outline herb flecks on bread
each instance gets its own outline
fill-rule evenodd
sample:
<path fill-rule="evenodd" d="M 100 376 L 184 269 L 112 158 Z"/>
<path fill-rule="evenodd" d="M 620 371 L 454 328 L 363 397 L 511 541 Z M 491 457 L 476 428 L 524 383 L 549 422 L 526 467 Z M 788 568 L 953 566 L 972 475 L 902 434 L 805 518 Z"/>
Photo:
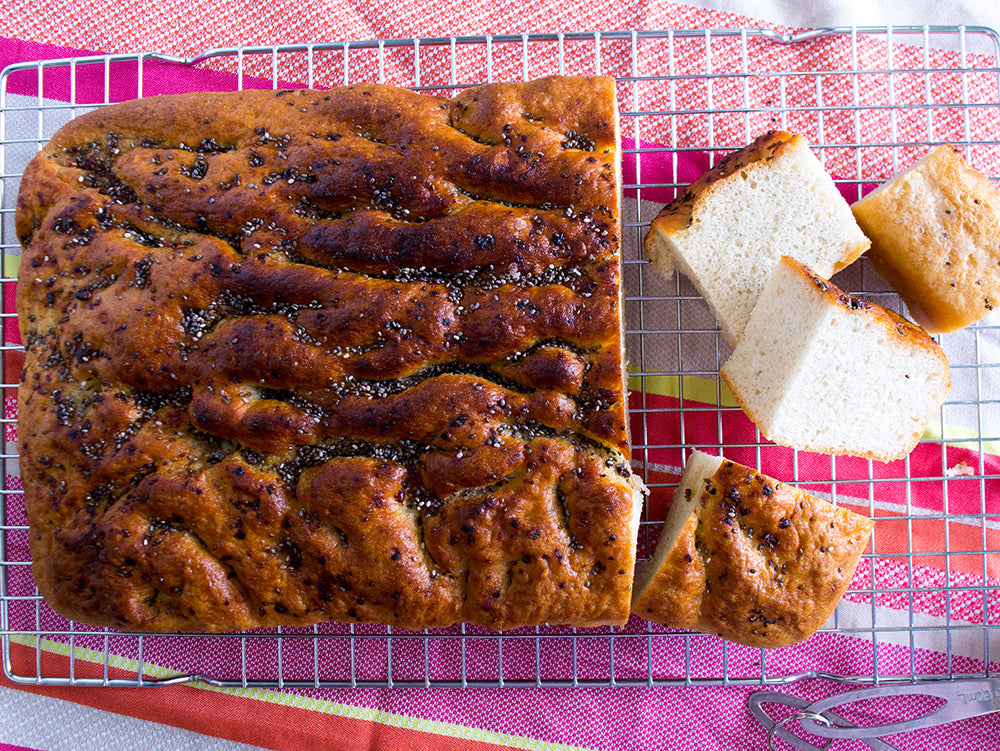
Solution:
<path fill-rule="evenodd" d="M 987 316 L 1000 299 L 1000 194 L 990 180 L 969 165 L 953 147 L 946 145 L 935 148 L 926 156 L 853 205 L 854 216 L 873 243 L 867 256 L 876 270 L 897 291 L 915 320 L 932 333 L 956 331 Z"/>
<path fill-rule="evenodd" d="M 471 622 L 496 630 L 546 623 L 592 626 L 624 623 L 628 618 L 642 484 L 630 470 L 623 366 L 617 118 L 613 78 L 557 78 L 466 88 L 452 100 L 388 86 L 169 95 L 113 105 L 81 115 L 60 129 L 23 173 L 15 219 L 24 250 L 17 289 L 19 321 L 26 348 L 18 435 L 35 582 L 52 609 L 81 623 L 138 631 L 222 631 L 340 621 L 374 621 L 412 630 Z"/>
<path fill-rule="evenodd" d="M 852 296 L 793 259 L 784 256 L 773 273 L 737 347 L 719 372 L 742 408 L 767 439 L 794 448 L 831 454 L 845 454 L 885 461 L 902 458 L 911 451 L 942 404 L 951 387 L 948 362 L 940 346 L 924 330 L 890 310 Z"/>

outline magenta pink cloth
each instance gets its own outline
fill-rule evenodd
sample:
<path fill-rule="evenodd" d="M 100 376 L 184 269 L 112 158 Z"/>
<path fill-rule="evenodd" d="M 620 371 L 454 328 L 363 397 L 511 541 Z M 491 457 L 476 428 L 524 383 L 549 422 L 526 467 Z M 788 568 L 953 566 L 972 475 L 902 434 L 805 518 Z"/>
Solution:
<path fill-rule="evenodd" d="M 685 686 L 666 688 L 625 687 L 568 689 L 286 689 L 289 693 L 531 739 L 541 748 L 648 749 L 703 749 L 764 748 L 764 731 L 747 713 L 746 698 L 753 687 Z M 874 651 L 867 633 L 822 633 L 800 646 L 765 653 L 700 635 L 668 637 L 636 618 L 611 639 L 581 630 L 575 656 L 563 629 L 542 627 L 539 654 L 534 630 L 516 631 L 502 638 L 503 680 L 566 680 L 574 664 L 580 681 L 607 679 L 613 650 L 614 675 L 621 681 L 718 681 L 723 659 L 729 676 L 748 680 L 812 670 L 852 675 L 950 675 L 1000 670 L 994 661 L 882 641 Z M 973 567 L 935 554 L 947 522 L 879 511 L 880 547 L 860 565 L 849 601 L 918 616 L 946 617 L 980 625 L 1000 625 L 997 561 L 972 556 Z M 410 640 L 395 632 L 391 645 L 382 626 L 358 625 L 353 640 L 321 640 L 318 655 L 326 679 L 356 677 L 359 682 L 461 680 L 462 643 L 465 647 L 465 680 L 495 683 L 499 679 L 501 641 L 476 628 L 450 630 Z M 941 483 L 893 482 L 902 478 L 937 477 L 962 460 L 986 478 L 957 478 L 947 484 L 949 514 L 1000 514 L 1000 457 L 963 446 L 920 445 L 906 462 L 877 465 L 880 502 L 941 514 Z M 687 446 L 714 446 L 725 436 L 727 458 L 753 465 L 758 461 L 754 427 L 739 410 L 680 411 L 675 396 L 633 394 L 634 407 L 650 411 L 643 434 L 651 448 L 638 457 L 658 486 L 650 503 L 650 514 L 660 519 L 676 476 L 650 466 L 681 466 L 681 448 L 654 448 L 676 444 L 682 421 Z M 625 134 L 624 184 L 674 184 L 695 179 L 716 155 L 695 147 L 709 142 L 704 116 L 690 117 L 672 141 L 652 122 Z M 868 462 L 791 452 L 779 446 L 760 448 L 760 465 L 776 478 L 796 476 L 815 492 L 829 492 L 835 481 L 840 502 L 868 514 L 867 496 Z M 245 660 L 239 639 L 156 636 L 142 640 L 142 660 L 178 671 L 238 680 Z M 996 746 L 998 723 L 988 717 L 888 740 L 902 748 L 983 749 Z M 147 60 L 144 95 L 235 86 L 236 74 L 227 70 L 206 71 Z M 313 680 L 316 656 L 310 629 L 285 629 L 280 666 L 285 680 Z M 10 631 L 35 631 L 62 631 L 69 622 L 28 599 L 9 602 Z M 87 52 L 0 38 L 0 68 L 13 62 L 83 55 Z M 250 680 L 273 678 L 278 668 L 272 638 L 247 639 L 245 661 Z M 74 89 L 77 103 L 104 102 L 104 68 L 82 72 Z M 133 63 L 110 64 L 111 100 L 134 97 L 137 81 Z M 713 119 L 713 143 L 745 142 L 747 117 Z M 16 598 L 35 594 L 28 566 L 8 566 L 8 593 Z M 818 62 L 784 46 L 762 55 L 762 64 L 807 66 Z M 891 149 L 872 147 L 864 174 L 887 177 L 893 167 Z M 816 699 L 844 689 L 840 684 L 814 680 L 788 689 L 799 696 Z M 45 98 L 66 101 L 70 91 L 65 73 L 54 70 L 45 74 Z M 823 56 L 823 65 L 835 70 L 849 65 L 844 48 L 820 43 L 808 53 Z M 846 80 L 826 86 L 822 105 L 833 108 L 858 94 Z M 900 117 L 896 140 L 924 140 L 925 119 Z M 108 649 L 117 656 L 139 659 L 139 643 L 136 637 L 112 635 Z M 76 626 L 76 649 L 105 650 L 103 631 Z M 28 562 L 26 533 L 8 533 L 7 561 Z M 857 167 L 846 149 L 828 155 L 830 170 L 849 178 Z M 37 96 L 33 72 L 9 77 L 8 93 Z M 640 108 L 663 109 L 670 105 L 666 91 L 642 91 Z M 976 137 L 996 131 L 996 107 L 971 123 Z M 943 80 L 943 86 L 996 87 L 994 72 L 991 83 L 974 75 Z M 26 523 L 16 495 L 6 496 L 7 525 Z M 672 199 L 671 187 L 642 188 L 642 201 L 663 202 Z M 694 71 L 699 64 L 696 49 L 679 56 L 676 69 Z M 960 139 L 969 124 L 951 122 L 945 112 L 938 120 L 939 131 L 951 127 Z M 792 114 L 786 127 L 807 131 L 815 124 Z M 9 389 L 4 401 L 5 418 L 16 415 L 16 399 Z M 864 40 L 860 50 L 874 61 L 885 51 Z M 347 634 L 348 625 L 323 624 L 319 634 Z M 995 531 L 982 527 L 982 543 L 996 551 Z M 877 97 L 883 82 L 875 77 L 861 96 Z M 14 310 L 13 284 L 4 289 L 5 313 Z M 628 75 L 608 53 L 605 72 Z M 19 341 L 12 319 L 6 320 L 5 342 Z M 805 86 L 786 95 L 816 104 Z M 18 372 L 17 354 L 6 353 L 6 373 Z M 751 112 L 751 131 L 772 125 Z M 270 86 L 272 81 L 245 77 L 244 86 Z M 998 172 L 988 153 L 979 166 Z M 497 77 L 503 77 L 503 57 L 495 61 Z M 844 742 L 835 748 L 863 748 L 858 742 Z M 941 52 L 937 63 L 946 64 L 954 54 Z M 826 142 L 837 142 L 839 134 L 826 130 Z M 18 488 L 19 478 L 11 476 L 6 487 Z M 900 97 L 922 94 L 904 87 Z M 14 440 L 13 425 L 7 424 L 7 440 Z M 435 671 L 424 675 L 428 658 Z"/>

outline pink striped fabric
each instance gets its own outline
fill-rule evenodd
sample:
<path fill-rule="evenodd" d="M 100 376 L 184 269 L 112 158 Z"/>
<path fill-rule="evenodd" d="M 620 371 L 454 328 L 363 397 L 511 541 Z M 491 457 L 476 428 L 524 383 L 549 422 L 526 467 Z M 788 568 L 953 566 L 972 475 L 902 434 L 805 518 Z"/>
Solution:
<path fill-rule="evenodd" d="M 704 40 L 677 40 L 644 53 L 643 70 L 631 71 L 629 40 L 602 47 L 601 72 L 626 76 L 669 70 L 682 76 L 674 86 L 622 87 L 622 110 L 692 111 L 673 120 L 646 116 L 627 133 L 624 183 L 658 185 L 625 193 L 653 205 L 672 199 L 674 186 L 695 179 L 720 153 L 777 124 L 831 144 L 852 143 L 861 131 L 869 149 L 827 148 L 821 156 L 850 199 L 918 156 L 922 147 L 892 148 L 888 143 L 992 138 L 999 125 L 997 106 L 962 117 L 943 108 L 928 120 L 928 105 L 967 98 L 995 102 L 996 75 L 960 71 L 992 67 L 988 58 L 894 46 L 894 67 L 938 65 L 943 71 L 930 94 L 923 80 L 899 74 L 891 84 L 894 102 L 911 106 L 890 118 L 876 109 L 865 122 L 836 113 L 859 102 L 885 100 L 887 77 L 873 73 L 858 90 L 848 76 L 805 76 L 780 91 L 762 77 L 749 92 L 716 88 L 708 99 Z M 328 676 L 355 676 L 359 681 L 424 680 L 428 658 L 435 669 L 432 680 L 497 681 L 501 662 L 504 680 L 557 680 L 575 668 L 580 680 L 606 678 L 610 659 L 620 680 L 716 680 L 721 671 L 747 679 L 812 670 L 858 675 L 961 674 L 1000 670 L 990 655 L 951 654 L 888 632 L 874 649 L 867 633 L 821 633 L 799 647 L 762 653 L 705 636 L 650 638 L 647 623 L 634 619 L 612 639 L 581 637 L 574 653 L 561 628 L 542 627 L 539 653 L 534 630 L 511 633 L 499 641 L 475 629 L 450 629 L 425 639 L 387 638 L 384 626 L 356 625 L 354 640 L 326 640 L 317 654 L 309 630 L 285 629 L 280 665 L 285 680 L 310 680 L 320 659 Z M 961 621 L 971 627 L 1000 624 L 1000 562 L 976 553 L 976 545 L 999 549 L 996 530 L 915 518 L 913 510 L 941 513 L 942 481 L 905 483 L 904 478 L 935 478 L 964 460 L 979 476 L 1000 474 L 1000 458 L 972 446 L 923 444 L 905 461 L 876 466 L 879 505 L 872 504 L 868 462 L 792 452 L 776 445 L 757 448 L 754 427 L 738 409 L 699 411 L 693 399 L 651 393 L 633 396 L 633 406 L 647 411 L 644 440 L 652 446 L 675 446 L 682 429 L 688 446 L 726 446 L 728 459 L 761 466 L 772 476 L 797 479 L 813 492 L 836 494 L 839 501 L 878 518 L 875 555 L 860 565 L 848 602 L 879 612 Z M 283 695 L 414 718 L 417 732 L 436 732 L 429 723 L 481 730 L 490 738 L 519 739 L 520 748 L 763 748 L 765 734 L 745 710 L 749 687 L 725 687 L 541 689 L 284 689 Z M 518 9 L 436 0 L 432 9 L 380 4 L 361 6 L 332 2 L 301 9 L 293 25 L 281 3 L 234 7 L 222 0 L 157 5 L 157 18 L 188 19 L 179 27 L 154 27 L 142 45 L 181 55 L 220 45 L 463 33 L 490 28 L 517 31 L 544 28 L 551 5 Z M 123 6 L 115 24 L 67 24 L 57 12 L 97 13 L 101 4 L 15 1 L 15 10 L 0 22 L 0 66 L 15 62 L 82 55 L 82 47 L 111 52 L 135 48 L 135 26 L 148 26 L 147 12 Z M 245 667 L 250 678 L 273 676 L 278 668 L 272 639 L 238 640 L 164 637 L 145 638 L 141 658 L 148 664 L 236 679 Z M 879 39 L 860 38 L 855 45 L 823 39 L 798 48 L 750 42 L 755 71 L 883 69 L 888 49 Z M 142 94 L 273 85 L 269 58 L 247 58 L 240 72 L 230 59 L 202 69 L 145 61 Z M 756 25 L 746 19 L 678 6 L 635 8 L 577 4 L 575 24 L 593 28 L 690 27 Z M 44 73 L 44 97 L 83 104 L 104 102 L 106 80 L 111 101 L 136 96 L 139 70 L 130 62 L 81 71 L 73 89 L 64 71 Z M 996 736 L 996 721 L 982 718 L 889 740 L 901 748 L 986 749 Z M 1000 514 L 1000 480 L 956 477 L 947 482 L 947 510 L 951 514 Z M 640 456 L 654 485 L 649 516 L 662 519 L 683 453 L 679 447 L 649 449 Z M 376 58 L 361 51 L 348 60 L 351 75 L 413 86 L 412 51 L 388 51 L 380 73 Z M 420 61 L 422 86 L 482 78 L 486 64 L 480 57 L 457 58 L 454 72 L 430 49 Z M 70 624 L 29 599 L 10 602 L 10 629 L 60 631 Z M 746 65 L 740 38 L 712 42 L 711 71 L 737 76 Z M 521 49 L 497 49 L 489 64 L 494 78 L 521 78 L 525 68 Z M 314 64 L 314 85 L 335 85 L 344 78 L 344 53 L 333 51 Z M 593 73 L 593 44 L 565 50 L 567 72 Z M 8 566 L 8 589 L 15 598 L 34 594 L 29 567 Z M 74 649 L 103 651 L 103 632 L 76 626 Z M 11 75 L 7 92 L 38 97 L 35 71 Z M 281 68 L 279 86 L 305 86 L 307 73 L 300 58 Z M 140 643 L 132 637 L 114 635 L 108 647 L 115 656 L 138 660 Z M 971 155 L 977 167 L 1000 175 L 1000 152 L 985 145 Z M 836 684 L 814 680 L 791 689 L 800 696 L 816 699 L 842 689 Z M 532 51 L 526 71 L 551 72 L 555 47 Z M 13 533 L 7 543 L 7 561 L 28 562 L 27 536 Z M 706 118 L 705 109 L 735 107 L 735 95 L 751 97 L 751 111 Z M 15 496 L 7 496 L 7 525 L 25 522 Z M 771 120 L 775 96 L 792 106 L 784 123 Z M 966 544 L 970 555 L 940 556 L 942 533 L 956 550 Z M 5 373 L 19 371 L 18 354 L 5 353 Z M 323 624 L 320 634 L 347 634 L 348 625 Z M 16 397 L 4 394 L 4 416 L 16 416 Z M 822 120 L 795 114 L 819 107 L 832 113 Z M 3 329 L 6 343 L 19 341 L 12 319 Z M 14 310 L 13 287 L 6 286 L 4 311 Z M 912 709 L 906 705 L 888 707 L 888 720 Z M 56 41 L 73 47 L 46 46 L 27 39 Z M 273 711 L 267 700 L 260 699 L 262 717 Z M 13 424 L 7 424 L 6 439 L 15 440 Z M 10 476 L 6 487 L 16 489 L 19 478 Z"/>

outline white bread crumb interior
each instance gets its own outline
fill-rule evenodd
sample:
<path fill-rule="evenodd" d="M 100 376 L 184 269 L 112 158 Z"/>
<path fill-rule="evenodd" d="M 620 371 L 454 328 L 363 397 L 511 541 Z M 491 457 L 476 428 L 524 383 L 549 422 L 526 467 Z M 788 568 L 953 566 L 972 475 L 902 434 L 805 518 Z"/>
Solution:
<path fill-rule="evenodd" d="M 731 166 L 713 179 L 709 172 L 704 182 L 692 184 L 689 198 L 691 202 L 690 223 L 682 227 L 675 214 L 666 221 L 655 221 L 646 248 L 656 270 L 667 277 L 677 269 L 691 280 L 710 307 L 730 345 L 737 343 L 768 277 L 781 255 L 794 257 L 827 278 L 850 263 L 869 247 L 869 242 L 859 228 L 846 201 L 803 137 L 780 132 L 761 137 L 747 148 L 726 158 Z"/>
<path fill-rule="evenodd" d="M 688 458 L 659 537 L 653 556 L 644 563 L 637 574 L 633 590 L 633 604 L 641 597 L 649 586 L 655 575 L 663 566 L 667 555 L 674 546 L 688 520 L 697 511 L 697 503 L 704 486 L 704 480 L 713 477 L 723 462 L 722 457 L 714 456 L 694 449 Z"/>
<path fill-rule="evenodd" d="M 951 388 L 947 362 L 938 345 L 919 328 L 873 304 L 863 303 L 814 276 L 786 256 L 773 272 L 741 340 L 720 373 L 741 406 L 769 440 L 796 448 L 833 454 L 848 454 L 887 461 L 904 456 L 912 449 Z"/>

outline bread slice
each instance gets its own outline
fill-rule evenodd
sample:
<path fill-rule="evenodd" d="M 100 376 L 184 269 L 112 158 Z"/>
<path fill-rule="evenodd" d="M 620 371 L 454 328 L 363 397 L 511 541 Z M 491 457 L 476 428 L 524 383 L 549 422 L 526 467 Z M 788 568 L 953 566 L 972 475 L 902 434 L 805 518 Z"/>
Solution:
<path fill-rule="evenodd" d="M 919 161 L 875 190 L 852 207 L 857 221 L 873 242 L 868 256 L 877 272 L 900 294 L 913 318 L 931 333 L 954 331 L 976 322 L 988 314 L 1000 299 L 1000 194 L 989 179 L 970 166 L 953 147 L 945 145 L 933 150 Z"/>
<path fill-rule="evenodd" d="M 677 269 L 690 279 L 709 305 L 730 345 L 736 344 L 769 275 L 781 254 L 793 256 L 826 277 L 845 267 L 866 251 L 870 244 L 854 220 L 848 205 L 803 136 L 774 130 L 761 136 L 744 149 L 734 152 L 703 175 L 654 219 L 644 245 L 655 270 L 668 277 Z"/>
<path fill-rule="evenodd" d="M 770 441 L 795 448 L 832 454 L 847 454 L 887 461 L 904 457 L 915 446 L 932 416 L 938 411 L 951 386 L 948 362 L 940 346 L 924 330 L 889 310 L 851 296 L 786 255 L 776 267 L 737 347 L 720 372 L 741 407 Z"/>
<path fill-rule="evenodd" d="M 636 584 L 632 607 L 634 614 L 663 625 L 715 634 L 730 641 L 754 647 L 781 647 L 807 639 L 828 620 L 848 587 L 872 532 L 873 521 L 736 463 L 695 450 L 689 458 L 652 559 L 646 563 Z"/>

